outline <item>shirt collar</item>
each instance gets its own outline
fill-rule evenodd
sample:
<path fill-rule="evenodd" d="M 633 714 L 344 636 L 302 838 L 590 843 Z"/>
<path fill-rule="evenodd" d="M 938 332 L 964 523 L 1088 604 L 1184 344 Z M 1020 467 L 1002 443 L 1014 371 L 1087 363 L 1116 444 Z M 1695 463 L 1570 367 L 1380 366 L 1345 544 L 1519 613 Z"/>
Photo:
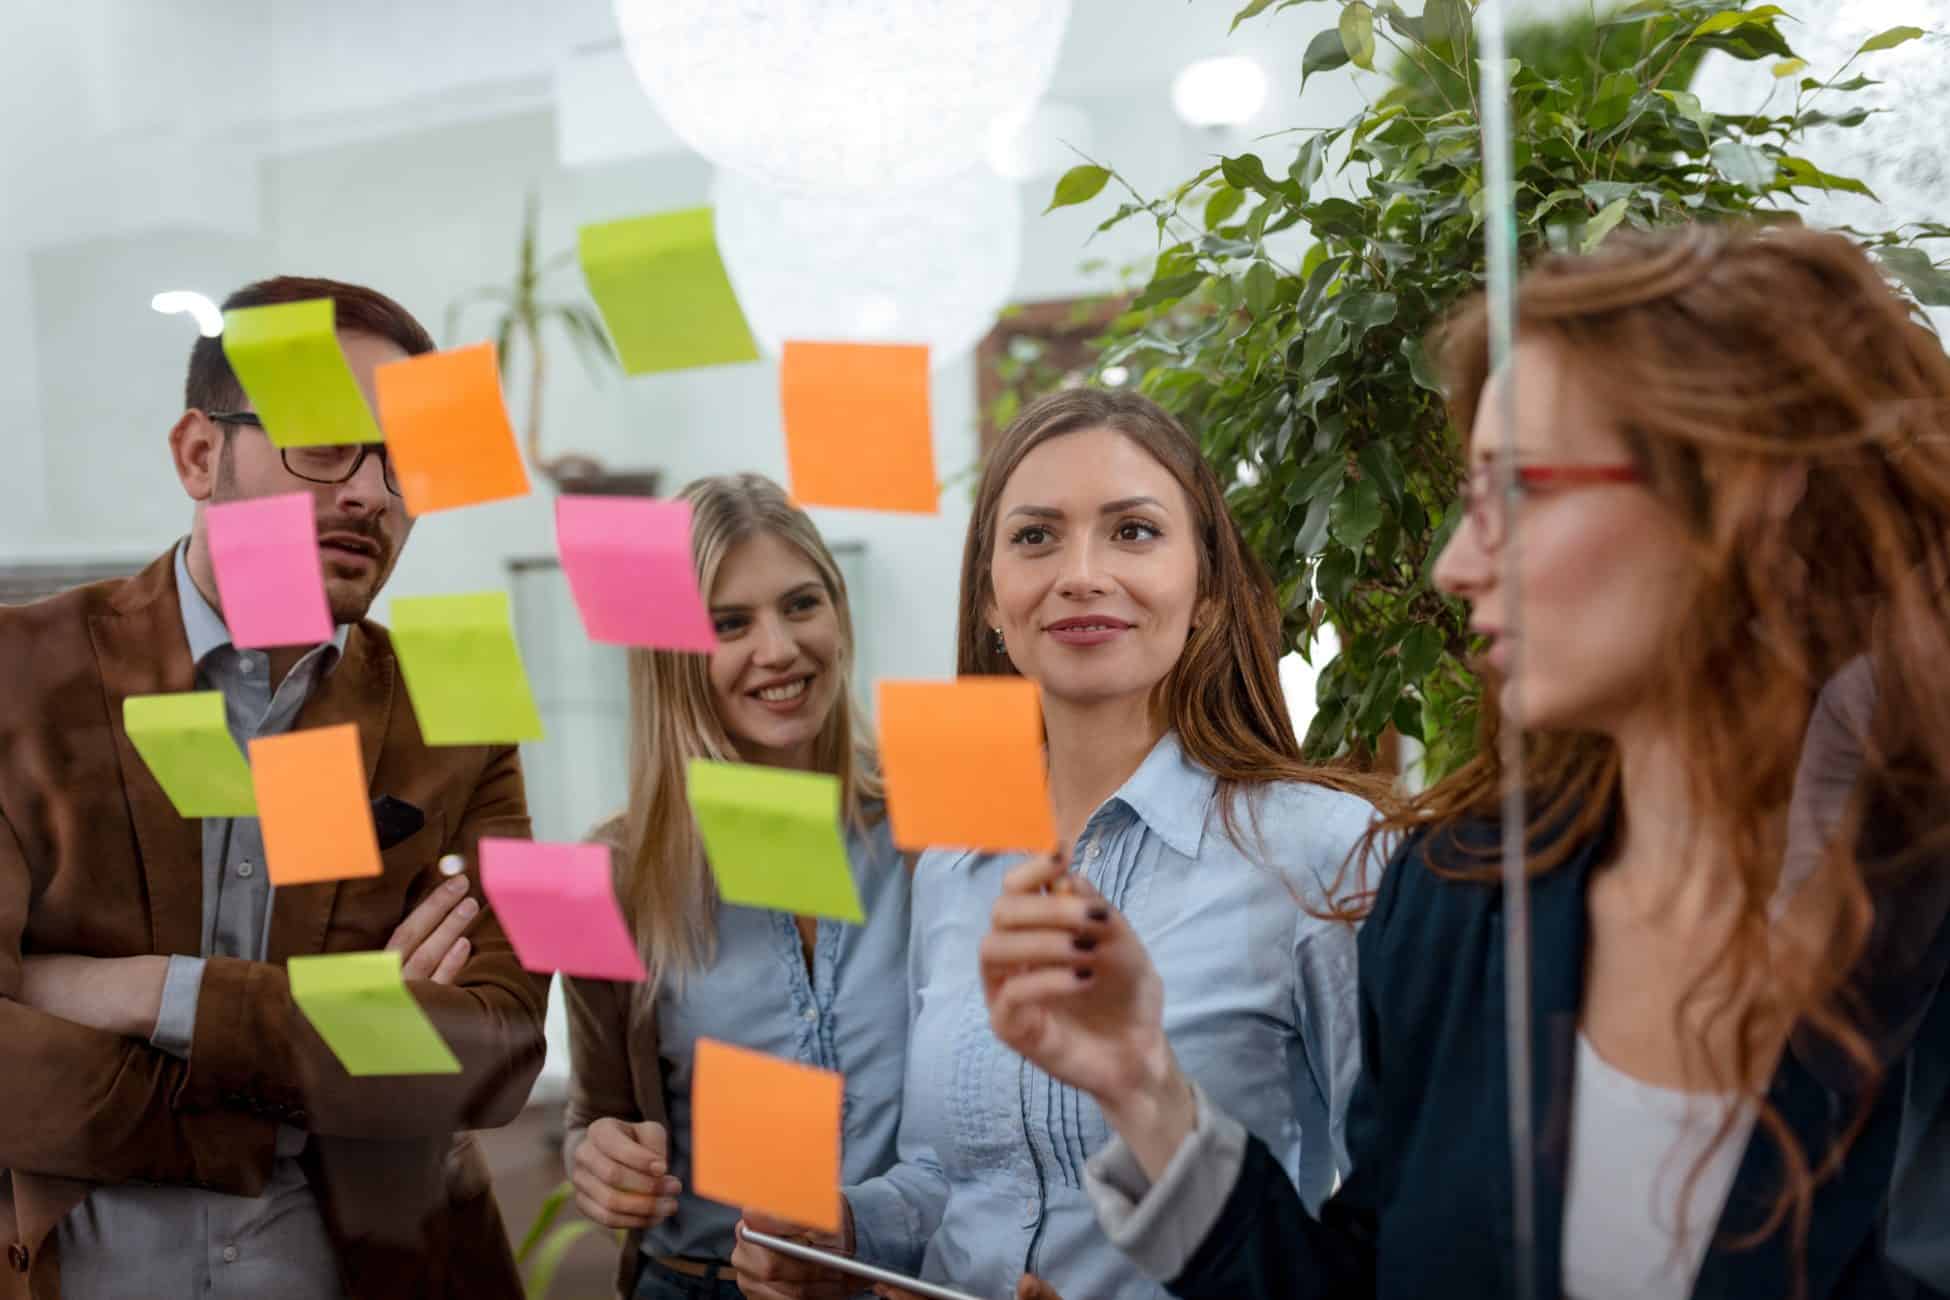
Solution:
<path fill-rule="evenodd" d="M 1187 858 L 1197 858 L 1216 785 L 1216 778 L 1185 755 L 1175 731 L 1167 731 L 1111 800 L 1123 803 L 1172 849 Z"/>
<path fill-rule="evenodd" d="M 1197 858 L 1217 782 L 1215 776 L 1186 757 L 1174 730 L 1166 732 L 1120 789 L 1105 804 L 1122 803 L 1171 849 L 1189 859 Z M 973 849 L 931 850 L 940 855 L 931 864 L 950 869 L 966 868 L 993 856 Z"/>
<path fill-rule="evenodd" d="M 188 539 L 176 547 L 174 566 L 181 615 L 193 663 L 200 667 L 209 655 L 220 649 L 234 647 L 226 623 L 197 588 L 187 567 Z M 336 625 L 329 644 L 332 648 L 321 666 L 321 675 L 332 670 L 343 653 L 349 631 L 348 625 Z"/>

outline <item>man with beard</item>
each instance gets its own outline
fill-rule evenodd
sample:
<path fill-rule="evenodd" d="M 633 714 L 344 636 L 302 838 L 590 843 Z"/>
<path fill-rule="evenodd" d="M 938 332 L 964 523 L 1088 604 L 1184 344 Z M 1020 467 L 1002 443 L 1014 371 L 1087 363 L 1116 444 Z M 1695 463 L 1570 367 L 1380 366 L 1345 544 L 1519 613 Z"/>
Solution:
<path fill-rule="evenodd" d="M 0 614 L 0 1104 L 0 1296 L 89 1300 L 137 1295 L 338 1300 L 342 1297 L 517 1296 L 521 1289 L 480 1156 L 461 1130 L 503 1124 L 517 1113 L 541 1064 L 546 981 L 523 972 L 498 926 L 470 896 L 476 840 L 529 833 L 518 755 L 512 746 L 429 748 L 419 733 L 385 629 L 366 618 L 412 528 L 383 445 L 279 448 L 267 438 L 217 339 L 200 338 L 191 352 L 184 413 L 168 434 L 176 474 L 195 507 L 190 535 L 133 578 L 87 586 Z M 343 723 L 357 726 L 382 852 L 381 876 L 271 889 L 256 818 L 180 818 L 125 734 L 122 704 L 133 695 L 220 690 L 235 741 Z M 251 651 L 232 644 L 213 577 L 206 507 L 294 491 L 311 499 L 334 634 L 323 644 Z M 283 964 L 290 955 L 382 949 L 399 951 L 411 993 L 464 1065 L 459 1075 L 350 1078 L 294 1005 Z M 282 276 L 233 293 L 225 310 L 330 297 L 350 371 L 371 401 L 375 368 L 435 346 L 414 317 L 383 294 L 333 281 Z"/>

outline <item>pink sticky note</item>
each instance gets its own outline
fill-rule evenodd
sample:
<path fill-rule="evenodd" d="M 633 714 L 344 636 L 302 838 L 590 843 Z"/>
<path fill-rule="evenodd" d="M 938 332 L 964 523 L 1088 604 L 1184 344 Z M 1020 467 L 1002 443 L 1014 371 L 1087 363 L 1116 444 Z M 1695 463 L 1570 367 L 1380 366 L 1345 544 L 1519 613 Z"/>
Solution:
<path fill-rule="evenodd" d="M 324 588 L 312 495 L 300 492 L 213 505 L 206 511 L 209 545 L 223 615 L 236 647 L 253 649 L 321 643 L 332 637 L 333 627 Z"/>
<path fill-rule="evenodd" d="M 589 978 L 628 981 L 644 981 L 647 972 L 623 918 L 613 891 L 610 848 L 602 844 L 540 843 L 487 836 L 479 841 L 480 876 L 486 896 L 525 969 Z"/>
<path fill-rule="evenodd" d="M 691 505 L 681 500 L 563 495 L 557 498 L 557 536 L 561 562 L 590 638 L 598 642 L 708 653 L 716 649 L 717 637 L 697 584 L 691 549 Z"/>

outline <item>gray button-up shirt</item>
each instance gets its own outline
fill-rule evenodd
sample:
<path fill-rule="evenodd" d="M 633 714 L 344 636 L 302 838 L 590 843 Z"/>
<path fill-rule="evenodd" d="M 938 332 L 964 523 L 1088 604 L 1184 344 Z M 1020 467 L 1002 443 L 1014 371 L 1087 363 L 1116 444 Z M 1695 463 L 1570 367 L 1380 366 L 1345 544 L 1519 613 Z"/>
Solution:
<path fill-rule="evenodd" d="M 126 1184 L 97 1188 L 61 1222 L 57 1230 L 63 1300 L 114 1300 L 152 1296 L 211 1297 L 215 1300 L 343 1300 L 337 1263 L 317 1202 L 297 1160 L 308 1139 L 302 1130 L 284 1127 L 278 1131 L 273 1173 L 262 1197 L 248 1198 L 177 1186 Z M 306 652 L 273 692 L 266 653 L 233 646 L 227 627 L 192 582 L 185 561 L 186 545 L 178 545 L 174 564 L 181 611 L 200 689 L 222 691 L 229 729 L 241 748 L 254 738 L 288 732 L 313 688 L 336 666 L 348 629 Z M 261 830 L 256 818 L 203 819 L 202 954 L 263 959 L 274 895 L 264 868 Z M 186 1059 L 191 1050 L 204 958 L 171 956 L 152 1045 Z"/>

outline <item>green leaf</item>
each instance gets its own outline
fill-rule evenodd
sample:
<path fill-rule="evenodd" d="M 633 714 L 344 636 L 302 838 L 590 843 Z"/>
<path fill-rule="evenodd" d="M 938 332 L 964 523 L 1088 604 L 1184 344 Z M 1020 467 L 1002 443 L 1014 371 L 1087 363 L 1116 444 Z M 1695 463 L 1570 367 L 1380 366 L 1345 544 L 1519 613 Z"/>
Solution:
<path fill-rule="evenodd" d="M 1401 641 L 1398 654 L 1404 681 L 1419 682 L 1434 670 L 1445 647 L 1441 631 L 1431 624 L 1420 623 L 1411 627 Z"/>
<path fill-rule="evenodd" d="M 1805 59 L 1797 57 L 1777 62 L 1771 69 L 1771 73 L 1774 78 L 1781 79 L 1796 75 L 1806 69 L 1809 65 Z"/>
<path fill-rule="evenodd" d="M 1629 202 L 1627 198 L 1621 197 L 1606 205 L 1586 224 L 1581 242 L 1581 251 L 1587 254 L 1595 250 L 1624 217 Z"/>
<path fill-rule="evenodd" d="M 1265 10 L 1275 0 L 1252 0 L 1236 13 L 1229 28 L 1229 34 L 1236 29 L 1241 22 L 1257 15 Z"/>
<path fill-rule="evenodd" d="M 1357 558 L 1352 550 L 1341 547 L 1329 547 L 1322 555 L 1315 571 L 1315 584 L 1323 599 L 1336 606 L 1345 604 L 1353 583 Z"/>
<path fill-rule="evenodd" d="M 1924 29 L 1912 26 L 1896 26 L 1888 29 L 1866 40 L 1856 51 L 1857 55 L 1881 51 L 1896 47 L 1925 35 Z"/>
<path fill-rule="evenodd" d="M 1330 527 L 1333 537 L 1351 550 L 1358 550 L 1381 523 L 1381 504 L 1379 487 L 1372 479 L 1363 479 L 1350 487 L 1336 499 L 1330 513 Z"/>
<path fill-rule="evenodd" d="M 1439 372 L 1429 356 L 1421 340 L 1411 335 L 1403 338 L 1400 351 L 1409 364 L 1411 377 L 1416 385 L 1429 392 L 1440 394 L 1442 390 Z"/>
<path fill-rule="evenodd" d="M 1423 714 L 1419 701 L 1408 695 L 1401 695 L 1395 702 L 1391 720 L 1396 730 L 1405 736 L 1420 742 L 1424 741 Z"/>
<path fill-rule="evenodd" d="M 1364 0 L 1353 0 L 1342 9 L 1338 25 L 1338 32 L 1345 52 L 1349 60 L 1362 69 L 1373 70 L 1375 45 L 1373 26 L 1373 11 Z"/>
<path fill-rule="evenodd" d="M 574 1193 L 572 1183 L 565 1181 L 556 1186 L 542 1202 L 515 1255 L 517 1267 L 524 1267 L 530 1255 L 557 1219 Z"/>
<path fill-rule="evenodd" d="M 1203 224 L 1207 230 L 1217 229 L 1241 207 L 1245 197 L 1242 191 L 1228 184 L 1224 184 L 1214 191 L 1205 204 L 1202 216 Z"/>
<path fill-rule="evenodd" d="M 1133 310 L 1141 310 L 1181 298 L 1198 287 L 1208 278 L 1206 272 L 1194 271 L 1160 278 L 1154 278 L 1132 304 Z"/>
<path fill-rule="evenodd" d="M 1756 148 L 1730 140 L 1718 140 L 1711 146 L 1710 157 L 1715 167 L 1727 180 L 1746 189 L 1758 192 L 1767 190 L 1773 183 L 1777 170 L 1774 160 Z"/>
<path fill-rule="evenodd" d="M 1695 38 L 1721 33 L 1747 26 L 1769 24 L 1773 18 L 1783 14 L 1784 10 L 1778 5 L 1766 4 L 1751 10 L 1737 10 L 1715 13 L 1695 27 L 1693 34 Z"/>
<path fill-rule="evenodd" d="M 1278 279 L 1276 274 L 1266 262 L 1256 260 L 1251 265 L 1243 279 L 1247 310 L 1256 318 L 1265 315 L 1274 304 L 1278 291 Z"/>
<path fill-rule="evenodd" d="M 1467 48 L 1471 31 L 1470 11 L 1464 0 L 1428 0 L 1422 15 L 1422 29 L 1431 47 L 1445 47 L 1459 56 Z"/>
<path fill-rule="evenodd" d="M 1057 182 L 1049 205 L 1044 209 L 1045 213 L 1061 207 L 1070 206 L 1086 202 L 1102 191 L 1112 174 L 1108 168 L 1092 164 L 1081 164 L 1068 170 Z"/>
<path fill-rule="evenodd" d="M 1875 199 L 1876 195 L 1866 184 L 1858 179 L 1826 173 L 1804 158 L 1784 155 L 1779 161 L 1784 187 L 1790 189 L 1807 186 L 1829 191 L 1848 192 Z"/>
<path fill-rule="evenodd" d="M 556 1229 L 537 1253 L 533 1270 L 527 1280 L 524 1290 L 525 1300 L 546 1300 L 563 1258 L 571 1246 L 582 1237 L 600 1229 L 596 1223 L 586 1220 L 580 1220 Z"/>
<path fill-rule="evenodd" d="M 1319 453 L 1301 466 L 1283 494 L 1284 501 L 1290 505 L 1309 503 L 1324 496 L 1330 498 L 1338 492 L 1346 471 L 1346 457 L 1337 447 Z"/>
<path fill-rule="evenodd" d="M 1660 90 L 1659 94 L 1668 101 L 1683 118 L 1698 127 L 1703 134 L 1710 135 L 1715 115 L 1705 109 L 1697 95 L 1684 91 Z"/>
<path fill-rule="evenodd" d="M 1356 458 L 1366 479 L 1376 484 L 1386 502 L 1398 506 L 1402 499 L 1404 484 L 1402 469 L 1398 459 L 1388 443 L 1378 440 L 1365 445 Z"/>
<path fill-rule="evenodd" d="M 1325 362 L 1344 351 L 1347 343 L 1347 329 L 1339 317 L 1331 317 L 1309 330 L 1305 338 L 1300 366 L 1303 376 L 1310 379 L 1316 375 Z"/>
<path fill-rule="evenodd" d="M 1359 333 L 1391 322 L 1397 313 L 1398 301 L 1395 294 L 1363 291 L 1343 295 L 1336 303 L 1336 313 Z"/>
<path fill-rule="evenodd" d="M 1228 185 L 1240 190 L 1250 190 L 1269 196 L 1274 196 L 1280 193 L 1279 187 L 1266 172 L 1263 162 L 1257 155 L 1249 153 L 1235 157 L 1229 157 L 1221 159 L 1220 168 Z"/>
<path fill-rule="evenodd" d="M 1303 92 L 1308 78 L 1316 72 L 1329 71 L 1345 66 L 1349 57 L 1337 28 L 1320 32 L 1311 40 L 1303 57 L 1301 88 Z"/>
<path fill-rule="evenodd" d="M 1896 246 L 1876 250 L 1874 255 L 1886 270 L 1922 305 L 1936 307 L 1950 307 L 1950 269 L 1936 266 L 1925 252 L 1917 248 Z"/>

